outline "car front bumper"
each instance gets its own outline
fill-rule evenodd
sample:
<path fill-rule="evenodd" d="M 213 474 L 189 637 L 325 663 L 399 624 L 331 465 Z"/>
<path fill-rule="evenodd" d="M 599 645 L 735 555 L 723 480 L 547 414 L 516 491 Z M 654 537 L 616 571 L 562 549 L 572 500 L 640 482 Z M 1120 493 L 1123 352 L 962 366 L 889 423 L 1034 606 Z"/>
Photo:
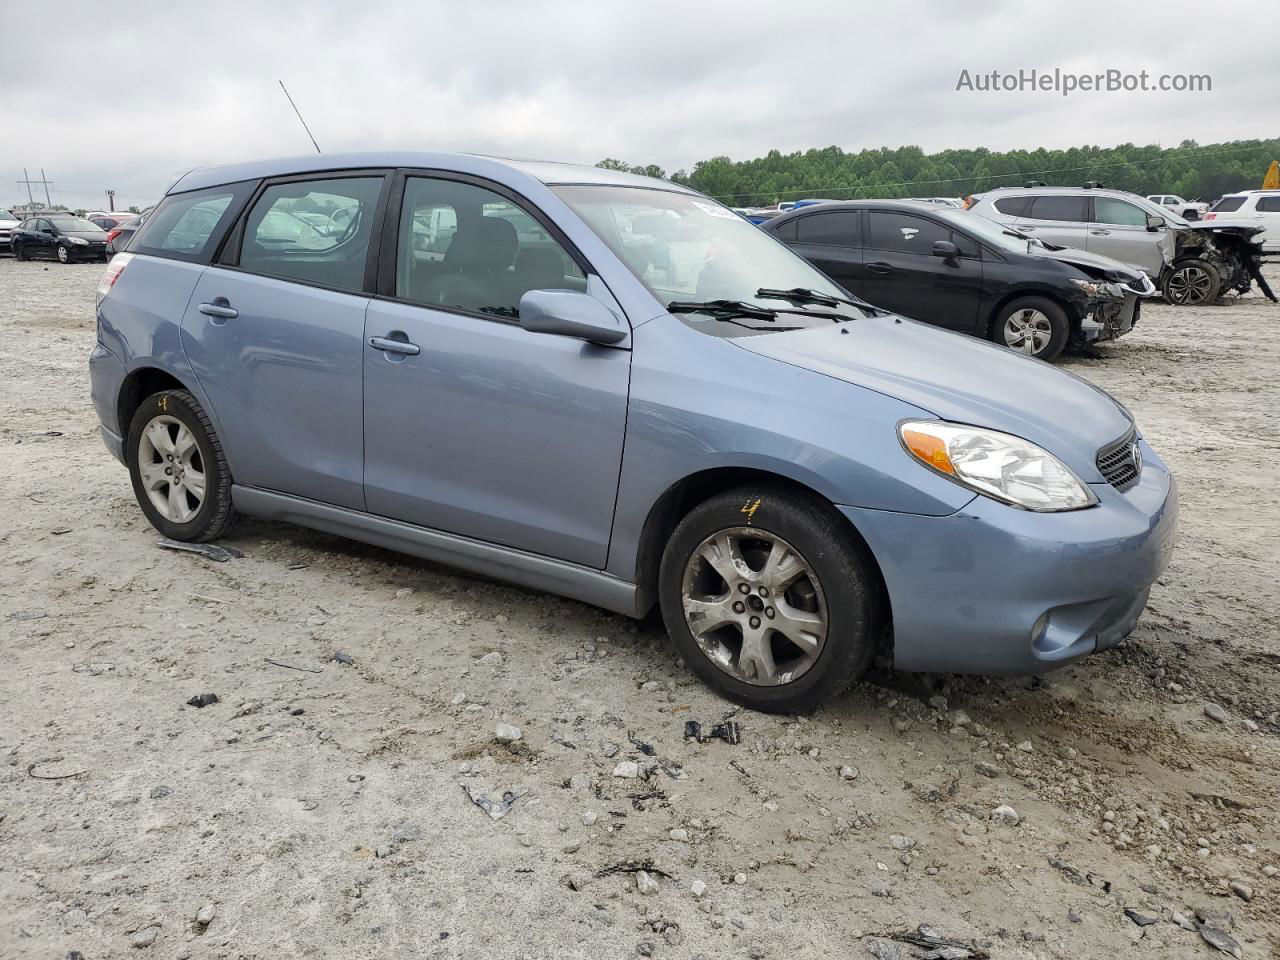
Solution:
<path fill-rule="evenodd" d="M 1146 604 L 1151 587 L 1166 566 L 1176 534 L 1178 503 L 1175 479 L 1145 441 L 1140 442 L 1144 466 L 1138 483 L 1122 494 L 1106 483 L 1090 484 L 1100 502 L 1090 509 L 1058 513 L 1038 513 L 1012 508 L 980 495 L 955 514 L 939 518 L 847 507 L 840 508 L 865 539 L 879 562 L 888 591 L 893 619 L 895 666 L 906 670 L 993 674 L 1038 674 L 1115 645 L 1132 631 Z"/>

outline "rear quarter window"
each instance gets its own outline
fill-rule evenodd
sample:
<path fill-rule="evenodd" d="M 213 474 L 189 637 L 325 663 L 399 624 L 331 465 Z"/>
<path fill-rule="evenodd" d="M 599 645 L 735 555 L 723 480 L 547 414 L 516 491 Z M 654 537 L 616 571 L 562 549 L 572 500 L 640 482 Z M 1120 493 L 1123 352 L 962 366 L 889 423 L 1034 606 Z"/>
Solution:
<path fill-rule="evenodd" d="M 1220 199 L 1211 207 L 1211 211 L 1225 213 L 1238 211 L 1248 198 L 1244 196 L 1225 196 Z"/>
<path fill-rule="evenodd" d="M 1258 212 L 1271 213 L 1280 212 L 1280 196 L 1258 197 L 1255 208 Z"/>
<path fill-rule="evenodd" d="M 252 181 L 167 196 L 152 212 L 139 229 L 130 246 L 130 252 L 206 264 L 210 262 L 215 250 L 252 190 Z"/>
<path fill-rule="evenodd" d="M 1001 214 L 1013 217 L 1022 217 L 1030 204 L 1032 198 L 1024 196 L 1006 197 L 995 200 L 992 205 Z"/>

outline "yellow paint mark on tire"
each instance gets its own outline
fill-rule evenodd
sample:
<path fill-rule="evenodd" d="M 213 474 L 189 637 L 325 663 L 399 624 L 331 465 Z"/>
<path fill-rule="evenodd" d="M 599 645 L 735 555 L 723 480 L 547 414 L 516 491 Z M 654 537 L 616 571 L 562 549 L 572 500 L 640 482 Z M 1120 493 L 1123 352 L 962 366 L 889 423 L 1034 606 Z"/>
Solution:
<path fill-rule="evenodd" d="M 761 499 L 757 498 L 753 501 L 749 501 L 741 507 L 741 512 L 747 516 L 747 522 L 750 524 L 756 512 L 759 508 L 761 504 Z"/>

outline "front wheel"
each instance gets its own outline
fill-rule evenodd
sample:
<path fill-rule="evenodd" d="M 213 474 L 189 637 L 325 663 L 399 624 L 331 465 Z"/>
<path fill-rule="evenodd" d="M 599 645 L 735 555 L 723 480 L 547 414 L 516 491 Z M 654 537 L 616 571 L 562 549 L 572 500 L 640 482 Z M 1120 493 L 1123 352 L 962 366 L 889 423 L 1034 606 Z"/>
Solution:
<path fill-rule="evenodd" d="M 778 712 L 803 711 L 841 692 L 866 669 L 875 651 L 879 614 L 872 559 L 829 507 L 801 497 L 767 488 L 745 487 L 713 497 L 693 509 L 677 526 L 664 551 L 659 574 L 659 597 L 664 623 L 680 654 L 696 675 L 722 695 L 757 711 Z"/>
<path fill-rule="evenodd" d="M 236 518 L 231 499 L 232 478 L 221 445 L 208 417 L 194 397 L 184 390 L 166 390 L 146 398 L 135 412 L 129 430 L 127 452 L 132 483 L 138 503 L 153 526 L 170 539 L 197 542 L 213 540 L 224 534 Z"/>
<path fill-rule="evenodd" d="M 1172 305 L 1186 305 L 1197 306 L 1215 303 L 1220 293 L 1222 286 L 1222 279 L 1216 268 L 1209 262 L 1197 259 L 1190 259 L 1177 262 L 1164 281 L 1162 292 L 1165 300 Z"/>
<path fill-rule="evenodd" d="M 57 260 L 61 263 L 66 264 L 72 262 L 72 256 L 69 248 L 65 245 L 59 244 L 56 249 L 56 254 Z"/>
<path fill-rule="evenodd" d="M 1024 297 L 1013 301 L 1003 307 L 995 319 L 992 330 L 992 338 L 996 343 L 1037 359 L 1052 361 L 1062 352 L 1070 337 L 1070 325 L 1065 310 L 1054 301 L 1041 297 Z"/>

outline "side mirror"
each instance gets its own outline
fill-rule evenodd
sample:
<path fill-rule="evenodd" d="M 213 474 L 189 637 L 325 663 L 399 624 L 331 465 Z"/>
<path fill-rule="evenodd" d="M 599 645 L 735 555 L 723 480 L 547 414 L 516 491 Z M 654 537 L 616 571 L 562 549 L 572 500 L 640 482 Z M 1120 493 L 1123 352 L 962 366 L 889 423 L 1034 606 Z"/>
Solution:
<path fill-rule="evenodd" d="M 1151 232 L 1157 231 L 1164 227 L 1166 223 L 1165 217 L 1153 214 L 1147 214 L 1146 221 L 1146 229 Z"/>
<path fill-rule="evenodd" d="M 939 240 L 932 244 L 931 252 L 933 256 L 950 259 L 959 257 L 959 251 L 956 245 L 952 241 Z"/>
<path fill-rule="evenodd" d="M 619 343 L 627 336 L 628 330 L 624 322 L 602 303 L 588 294 L 565 290 L 530 290 L 521 297 L 519 305 L 519 318 L 521 326 L 530 332 L 547 333 L 568 336 L 594 343 L 608 345 Z"/>

